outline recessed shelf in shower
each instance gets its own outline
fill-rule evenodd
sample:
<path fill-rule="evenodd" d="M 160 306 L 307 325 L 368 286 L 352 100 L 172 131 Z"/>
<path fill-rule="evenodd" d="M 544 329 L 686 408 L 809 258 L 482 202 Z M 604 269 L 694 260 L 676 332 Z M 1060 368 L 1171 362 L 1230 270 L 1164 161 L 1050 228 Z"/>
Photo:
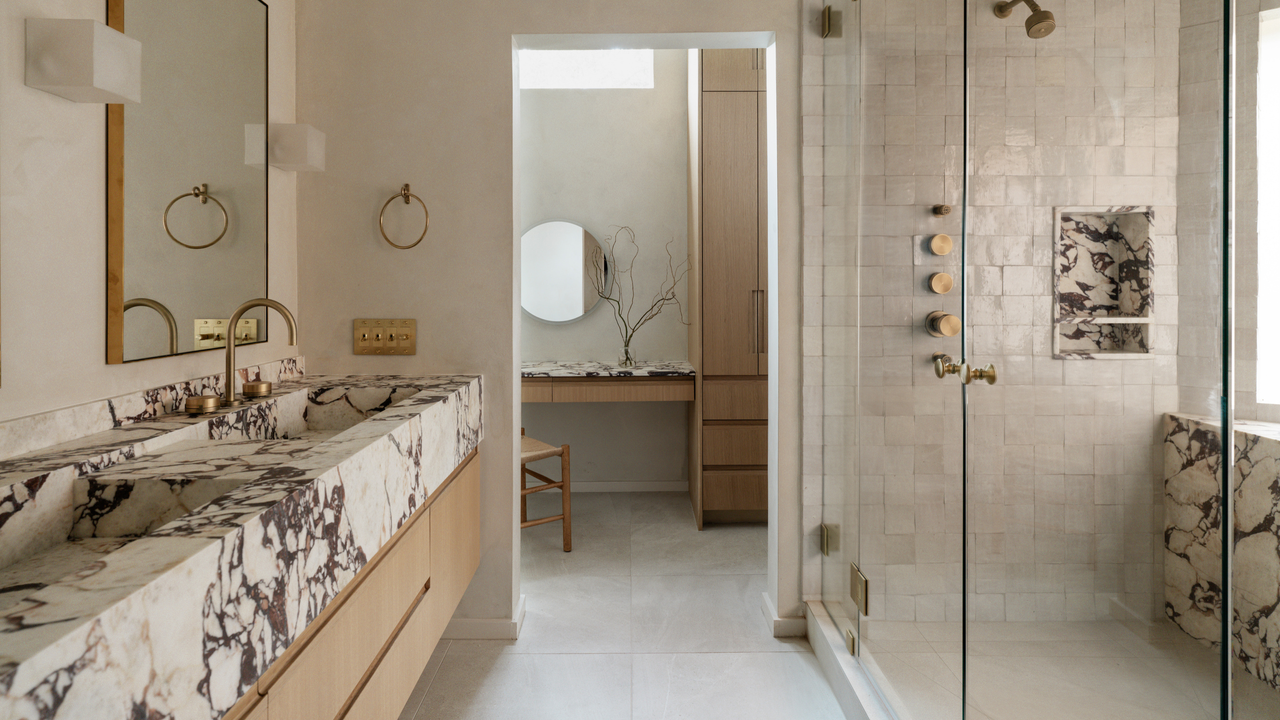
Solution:
<path fill-rule="evenodd" d="M 1053 355 L 1059 359 L 1117 359 L 1145 357 L 1151 353 L 1151 327 L 1153 320 L 1153 257 L 1151 240 L 1154 212 L 1151 206 L 1055 207 L 1054 284 L 1054 314 Z"/>

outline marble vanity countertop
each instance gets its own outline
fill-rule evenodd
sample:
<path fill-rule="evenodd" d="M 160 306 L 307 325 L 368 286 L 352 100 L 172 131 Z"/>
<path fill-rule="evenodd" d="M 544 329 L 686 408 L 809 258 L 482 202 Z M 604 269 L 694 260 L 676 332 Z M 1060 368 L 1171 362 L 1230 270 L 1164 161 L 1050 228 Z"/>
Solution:
<path fill-rule="evenodd" d="M 615 364 L 592 361 L 538 361 L 522 363 L 522 378 L 551 377 L 662 377 L 695 376 L 695 370 L 688 361 L 641 362 L 631 367 L 625 367 Z"/>
<path fill-rule="evenodd" d="M 51 525 L 45 547 L 32 547 L 0 569 L 0 718 L 151 718 L 217 720 L 235 703 L 479 443 L 482 436 L 482 380 L 477 376 L 307 376 L 279 381 L 273 397 L 201 418 L 164 414 L 0 462 L 0 489 L 21 488 L 0 501 L 0 547 L 9 542 L 36 517 Z M 51 497 L 44 492 L 49 485 L 62 486 Z"/>

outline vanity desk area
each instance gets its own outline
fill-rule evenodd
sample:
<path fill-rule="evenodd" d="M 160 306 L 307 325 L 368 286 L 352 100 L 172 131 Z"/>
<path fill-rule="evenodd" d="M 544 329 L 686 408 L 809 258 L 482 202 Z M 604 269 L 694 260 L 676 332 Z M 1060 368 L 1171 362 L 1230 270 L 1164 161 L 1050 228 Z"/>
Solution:
<path fill-rule="evenodd" d="M 695 369 L 686 361 L 639 363 L 631 367 L 599 362 L 566 362 L 545 361 L 522 363 L 522 403 L 616 402 L 693 402 L 695 398 Z"/>

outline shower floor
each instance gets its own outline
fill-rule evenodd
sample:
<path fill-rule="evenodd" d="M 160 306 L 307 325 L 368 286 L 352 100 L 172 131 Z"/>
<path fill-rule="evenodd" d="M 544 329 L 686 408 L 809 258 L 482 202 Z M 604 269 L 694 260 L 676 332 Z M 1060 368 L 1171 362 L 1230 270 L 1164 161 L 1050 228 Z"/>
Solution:
<path fill-rule="evenodd" d="M 1095 720 L 1205 720 L 1218 717 L 1218 654 L 1172 628 L 1160 627 L 1155 640 L 1145 641 L 1118 622 L 970 623 L 969 720 L 1074 720 L 1085 717 Z M 865 625 L 862 659 L 902 720 L 959 720 L 961 684 L 961 624 L 874 621 Z M 1237 679 L 1236 697 L 1251 689 L 1258 701 L 1274 709 L 1280 696 L 1256 682 L 1253 688 Z"/>

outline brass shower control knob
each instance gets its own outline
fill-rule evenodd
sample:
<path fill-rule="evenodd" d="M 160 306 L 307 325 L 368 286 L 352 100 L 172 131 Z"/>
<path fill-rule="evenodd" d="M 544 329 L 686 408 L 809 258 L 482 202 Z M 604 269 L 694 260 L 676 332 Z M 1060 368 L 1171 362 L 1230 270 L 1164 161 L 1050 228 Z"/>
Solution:
<path fill-rule="evenodd" d="M 969 384 L 976 380 L 984 380 L 990 385 L 994 385 L 997 381 L 997 373 L 993 364 L 989 364 L 983 368 L 969 369 L 965 375 L 964 380 L 964 384 Z"/>
<path fill-rule="evenodd" d="M 932 207 L 932 214 L 936 217 L 944 217 L 950 214 L 952 210 L 951 206 L 946 204 L 939 204 Z"/>
<path fill-rule="evenodd" d="M 926 320 L 926 328 L 931 335 L 935 337 L 953 337 L 960 333 L 961 327 L 961 321 L 956 316 L 940 311 L 935 311 L 928 316 Z"/>
<path fill-rule="evenodd" d="M 943 256 L 949 254 L 953 248 L 953 240 L 948 234 L 936 234 L 929 242 L 930 250 L 936 255 Z"/>
<path fill-rule="evenodd" d="M 954 280 L 948 273 L 940 272 L 930 276 L 929 283 L 930 289 L 937 294 L 947 294 L 954 286 Z"/>

